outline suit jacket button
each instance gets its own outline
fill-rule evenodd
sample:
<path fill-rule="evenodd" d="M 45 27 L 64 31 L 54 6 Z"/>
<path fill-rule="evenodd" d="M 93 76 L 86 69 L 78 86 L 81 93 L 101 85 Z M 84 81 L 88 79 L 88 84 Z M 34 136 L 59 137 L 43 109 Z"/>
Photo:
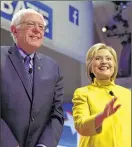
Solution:
<path fill-rule="evenodd" d="M 33 117 L 31 117 L 31 121 L 34 121 L 36 119 Z"/>

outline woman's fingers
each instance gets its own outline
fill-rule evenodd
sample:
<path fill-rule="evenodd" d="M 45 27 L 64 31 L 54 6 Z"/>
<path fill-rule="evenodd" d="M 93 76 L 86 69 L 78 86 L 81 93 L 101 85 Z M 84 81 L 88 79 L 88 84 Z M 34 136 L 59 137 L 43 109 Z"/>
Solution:
<path fill-rule="evenodd" d="M 116 97 L 114 98 L 107 104 L 106 109 L 107 117 L 110 116 L 110 115 L 115 113 L 121 105 L 117 105 L 115 108 L 114 105 L 117 99 L 117 97 Z"/>
<path fill-rule="evenodd" d="M 117 99 L 116 97 L 114 98 L 110 101 L 110 105 L 113 106 Z"/>
<path fill-rule="evenodd" d="M 117 105 L 114 109 L 114 113 L 121 107 L 120 103 L 119 105 Z"/>

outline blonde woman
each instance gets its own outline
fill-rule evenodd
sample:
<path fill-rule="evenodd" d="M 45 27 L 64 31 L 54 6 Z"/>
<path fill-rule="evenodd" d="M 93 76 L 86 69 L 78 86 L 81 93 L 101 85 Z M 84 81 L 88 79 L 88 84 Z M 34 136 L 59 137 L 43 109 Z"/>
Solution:
<path fill-rule="evenodd" d="M 115 80 L 117 73 L 118 69 L 117 56 L 115 50 L 111 47 L 101 43 L 97 43 L 88 50 L 86 58 L 86 63 L 87 75 L 91 83 L 90 85 L 76 89 L 74 93 L 73 100 L 73 114 L 75 127 L 79 134 L 81 135 L 80 140 L 79 147 L 131 147 L 131 91 L 121 86 L 115 84 Z"/>

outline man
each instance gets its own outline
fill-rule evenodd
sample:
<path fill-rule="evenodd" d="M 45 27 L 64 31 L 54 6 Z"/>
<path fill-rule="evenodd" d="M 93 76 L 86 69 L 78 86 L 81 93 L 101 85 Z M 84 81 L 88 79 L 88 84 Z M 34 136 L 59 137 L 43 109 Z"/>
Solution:
<path fill-rule="evenodd" d="M 22 9 L 13 16 L 11 24 L 11 31 L 15 44 L 12 46 L 1 46 L 1 67 L 2 97 L 2 115 L 1 113 L 2 118 L 6 123 L 10 129 L 19 144 L 19 147 L 56 147 L 59 141 L 62 132 L 64 120 L 63 117 L 62 102 L 63 104 L 63 91 L 62 78 L 59 67 L 55 61 L 48 57 L 36 51 L 42 45 L 44 33 L 46 26 L 43 16 L 34 10 L 30 9 Z"/>

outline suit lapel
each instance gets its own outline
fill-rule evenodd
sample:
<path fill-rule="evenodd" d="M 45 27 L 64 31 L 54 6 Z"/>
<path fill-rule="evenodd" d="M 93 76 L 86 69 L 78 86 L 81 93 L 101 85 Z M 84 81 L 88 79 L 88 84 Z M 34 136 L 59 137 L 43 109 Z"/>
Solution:
<path fill-rule="evenodd" d="M 24 64 L 22 62 L 21 57 L 18 51 L 16 46 L 14 45 L 15 46 L 11 46 L 11 48 L 9 50 L 9 57 L 11 61 L 11 62 L 13 65 L 22 83 L 28 95 L 30 100 L 32 99 L 32 95 L 29 85 L 28 80 L 26 74 L 26 72 L 24 68 Z"/>
<path fill-rule="evenodd" d="M 40 109 L 43 108 L 43 110 L 48 110 L 52 104 L 53 99 L 54 95 L 54 90 L 55 86 L 54 86 L 56 82 L 56 77 L 54 72 L 53 71 L 52 66 L 53 66 L 49 59 L 45 56 L 40 54 L 41 53 L 35 53 L 34 64 L 34 78 L 33 95 L 33 107 L 36 111 L 37 112 L 33 115 L 37 115 Z"/>
<path fill-rule="evenodd" d="M 43 78 L 44 78 L 47 71 L 46 72 L 45 60 L 40 57 L 42 56 L 38 53 L 35 54 L 34 67 L 34 80 L 33 93 L 33 97 L 34 101 L 33 99 L 34 108 L 38 108 L 37 109 L 41 107 L 41 105 L 43 105 L 45 100 L 44 98 L 45 90 L 44 85 L 45 87 L 45 83 Z"/>
<path fill-rule="evenodd" d="M 39 53 L 35 53 L 34 60 L 34 79 L 33 84 L 34 82 L 33 91 L 34 92 L 33 95 L 35 95 L 37 93 L 40 88 L 42 80 L 41 82 L 41 72 L 42 68 L 41 57 L 40 58 Z"/>

